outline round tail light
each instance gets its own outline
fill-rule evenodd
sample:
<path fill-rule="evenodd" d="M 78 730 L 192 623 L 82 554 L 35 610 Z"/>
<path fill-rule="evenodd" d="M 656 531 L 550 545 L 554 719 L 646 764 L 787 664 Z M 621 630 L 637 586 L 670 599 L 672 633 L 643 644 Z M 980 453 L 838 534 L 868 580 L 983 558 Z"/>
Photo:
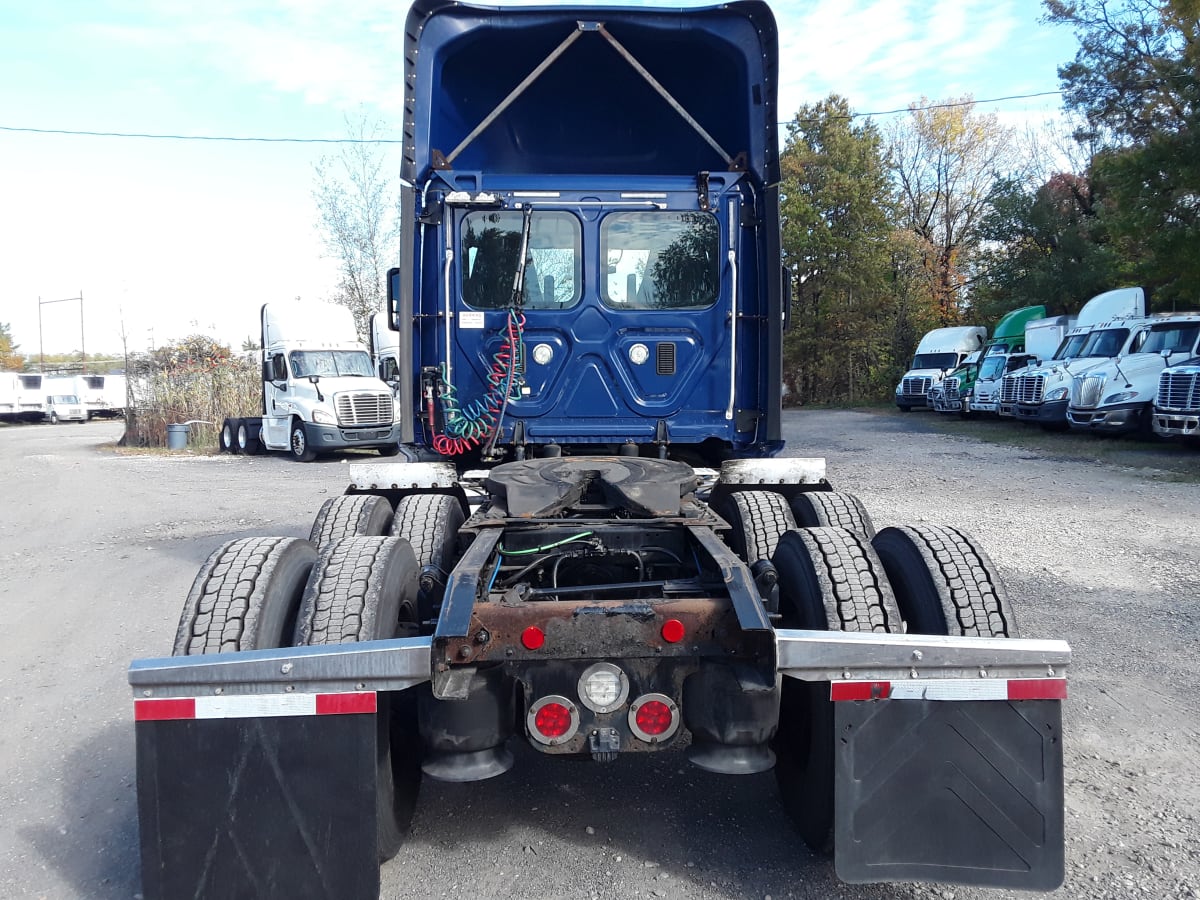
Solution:
<path fill-rule="evenodd" d="M 680 721 L 678 705 L 664 694 L 650 693 L 637 698 L 631 706 L 628 717 L 630 730 L 641 740 L 652 743 L 664 741 L 673 736 L 678 729 Z"/>
<path fill-rule="evenodd" d="M 579 709 L 570 699 L 556 695 L 549 695 L 538 700 L 530 707 L 527 717 L 527 726 L 530 736 L 538 742 L 549 746 L 561 744 L 575 736 L 579 728 Z"/>

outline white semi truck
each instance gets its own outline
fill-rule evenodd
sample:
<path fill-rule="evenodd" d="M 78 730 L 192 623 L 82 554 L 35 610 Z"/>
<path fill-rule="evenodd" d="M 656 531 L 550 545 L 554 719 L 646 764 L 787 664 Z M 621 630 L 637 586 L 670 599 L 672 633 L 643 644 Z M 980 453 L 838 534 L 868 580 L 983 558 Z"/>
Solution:
<path fill-rule="evenodd" d="M 262 416 L 224 418 L 220 439 L 222 450 L 252 454 L 265 450 L 285 451 L 298 461 L 311 461 L 322 453 L 353 448 L 374 449 L 385 457 L 398 454 L 400 430 L 395 417 L 393 391 L 376 376 L 371 356 L 357 338 L 350 310 L 330 304 L 295 303 L 264 304 L 261 310 L 263 402 Z"/>
<path fill-rule="evenodd" d="M 112 418 L 124 415 L 127 403 L 127 380 L 124 374 L 107 373 L 96 375 L 91 374 L 79 376 L 80 388 L 79 393 L 87 412 L 89 418 Z"/>
<path fill-rule="evenodd" d="M 1118 289 L 1100 294 L 1088 301 L 1078 314 L 1075 327 L 1068 334 L 1051 361 L 1041 366 L 1029 367 L 1005 377 L 1001 398 L 1002 406 L 1008 402 L 1016 419 L 1040 424 L 1046 430 L 1065 430 L 1068 426 L 1066 416 L 1072 377 L 1080 372 L 1114 356 L 1137 351 L 1141 339 L 1138 327 L 1144 320 L 1146 310 L 1144 290 L 1139 287 Z"/>
<path fill-rule="evenodd" d="M 1113 434 L 1136 432 L 1149 436 L 1153 431 L 1153 405 L 1162 372 L 1173 362 L 1182 362 L 1200 353 L 1200 313 L 1153 316 L 1141 340 L 1129 354 L 1115 357 L 1074 376 L 1066 418 L 1072 429 Z"/>
<path fill-rule="evenodd" d="M 971 402 L 972 411 L 1012 416 L 1011 403 L 1006 413 L 1003 403 L 1002 388 L 1004 376 L 1050 359 L 1061 344 L 1067 333 L 1075 324 L 1076 317 L 1063 315 L 1033 320 L 1025 324 L 1023 348 L 1010 347 L 1007 352 L 989 353 L 982 366 L 974 387 Z"/>
<path fill-rule="evenodd" d="M 1168 367 L 1161 373 L 1154 403 L 1153 430 L 1162 437 L 1178 437 L 1193 440 L 1200 439 L 1200 355 L 1182 363 Z"/>
<path fill-rule="evenodd" d="M 895 392 L 895 403 L 903 412 L 909 412 L 915 407 L 924 407 L 928 405 L 928 394 L 930 389 L 941 383 L 948 373 L 964 363 L 969 355 L 982 349 L 987 339 L 987 330 L 979 326 L 960 326 L 935 329 L 927 333 L 919 342 L 910 367 L 897 386 Z"/>

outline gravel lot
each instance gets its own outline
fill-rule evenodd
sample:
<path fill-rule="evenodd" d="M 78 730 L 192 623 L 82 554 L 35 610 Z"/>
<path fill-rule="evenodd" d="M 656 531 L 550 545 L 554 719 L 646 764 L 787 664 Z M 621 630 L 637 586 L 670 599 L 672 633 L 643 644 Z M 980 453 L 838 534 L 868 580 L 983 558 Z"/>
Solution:
<path fill-rule="evenodd" d="M 1068 872 L 1061 898 L 1200 898 L 1200 791 L 1194 758 L 1200 744 L 1199 657 L 1200 482 L 1145 466 L 1092 463 L 976 439 L 968 429 L 945 434 L 927 413 L 907 416 L 807 410 L 785 415 L 790 455 L 827 457 L 834 486 L 860 494 L 878 526 L 930 521 L 968 528 L 988 547 L 1016 602 L 1024 637 L 1064 637 L 1075 651 L 1066 711 Z M 283 459 L 119 454 L 102 448 L 120 436 L 119 424 L 94 422 L 82 427 L 1 427 L 0 621 L 8 635 L 0 661 L 5 726 L 0 732 L 0 898 L 133 898 L 139 895 L 131 706 L 124 672 L 130 659 L 167 653 L 184 596 L 198 567 L 213 548 L 231 537 L 265 534 L 305 536 L 321 501 L 344 490 L 346 468 L 337 459 L 304 466 Z M 810 856 L 784 817 L 769 774 L 737 779 L 708 775 L 670 754 L 649 755 L 606 766 L 556 762 L 517 747 L 518 765 L 503 778 L 471 785 L 425 784 L 410 842 L 383 871 L 384 898 L 850 898 L 994 898 L 1020 895 L 969 888 L 908 885 L 849 886 L 838 883 L 828 862 Z"/>

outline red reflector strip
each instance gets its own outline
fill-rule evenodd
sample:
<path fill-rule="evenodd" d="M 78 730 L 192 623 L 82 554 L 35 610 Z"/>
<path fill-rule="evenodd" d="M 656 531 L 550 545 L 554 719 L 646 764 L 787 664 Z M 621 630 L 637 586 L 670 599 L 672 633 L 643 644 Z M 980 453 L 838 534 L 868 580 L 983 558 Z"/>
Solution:
<path fill-rule="evenodd" d="M 191 698 L 180 698 L 178 699 L 144 699 L 135 701 L 135 721 L 154 721 L 184 719 L 195 719 L 195 700 Z"/>
<path fill-rule="evenodd" d="M 862 682 L 831 682 L 831 701 L 853 701 L 879 699 L 886 699 L 890 697 L 891 687 L 890 682 L 867 681 Z"/>
<path fill-rule="evenodd" d="M 899 682 L 875 681 L 836 681 L 831 683 L 830 696 L 831 701 L 861 701 L 879 699 L 899 699 L 959 701 L 964 700 L 1065 700 L 1067 696 L 1066 678 L 1042 678 L 1038 679 L 918 679 Z"/>
<path fill-rule="evenodd" d="M 372 714 L 377 711 L 377 696 L 375 692 L 350 692 L 346 693 L 210 696 L 193 698 L 135 699 L 135 721 L 243 718 L 322 715 Z"/>

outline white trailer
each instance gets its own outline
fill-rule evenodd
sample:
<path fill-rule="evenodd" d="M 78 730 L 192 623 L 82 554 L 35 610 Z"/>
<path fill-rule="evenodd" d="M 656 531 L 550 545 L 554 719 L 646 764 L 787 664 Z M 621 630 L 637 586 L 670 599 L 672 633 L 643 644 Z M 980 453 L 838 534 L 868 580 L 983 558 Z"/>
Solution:
<path fill-rule="evenodd" d="M 127 405 L 127 380 L 125 374 L 80 375 L 80 395 L 90 419 L 96 417 L 111 418 L 123 416 Z"/>
<path fill-rule="evenodd" d="M 393 391 L 376 376 L 370 353 L 358 339 L 351 313 L 346 308 L 330 304 L 294 303 L 264 304 L 261 310 L 263 401 L 262 416 L 225 418 L 221 434 L 221 448 L 232 452 L 257 453 L 264 449 L 288 452 L 297 461 L 312 461 L 320 453 L 353 448 L 375 449 L 385 457 L 399 453 L 400 426 L 396 419 Z"/>

